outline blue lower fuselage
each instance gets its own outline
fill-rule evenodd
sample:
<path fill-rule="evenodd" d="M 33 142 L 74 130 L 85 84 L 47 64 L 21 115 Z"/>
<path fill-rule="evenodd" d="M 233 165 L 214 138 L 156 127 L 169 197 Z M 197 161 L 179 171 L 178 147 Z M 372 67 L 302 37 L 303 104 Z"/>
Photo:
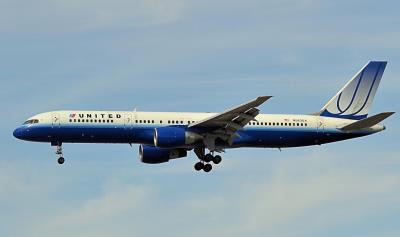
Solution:
<path fill-rule="evenodd" d="M 54 126 L 51 124 L 36 124 L 32 125 L 22 125 L 14 131 L 14 136 L 27 141 L 48 142 L 53 144 L 70 143 L 133 143 L 154 145 L 154 130 L 158 126 L 146 125 L 129 126 L 123 125 L 112 124 L 91 125 L 87 124 L 77 125 L 78 124 Z M 239 137 L 235 139 L 232 146 L 223 141 L 218 139 L 216 141 L 216 145 L 224 148 L 247 147 L 274 147 L 278 148 L 317 145 L 368 135 L 370 133 L 349 133 L 343 132 L 337 129 L 325 129 L 323 130 L 311 127 L 304 128 L 292 127 L 251 127 L 237 132 Z M 179 127 L 188 127 L 184 125 Z"/>

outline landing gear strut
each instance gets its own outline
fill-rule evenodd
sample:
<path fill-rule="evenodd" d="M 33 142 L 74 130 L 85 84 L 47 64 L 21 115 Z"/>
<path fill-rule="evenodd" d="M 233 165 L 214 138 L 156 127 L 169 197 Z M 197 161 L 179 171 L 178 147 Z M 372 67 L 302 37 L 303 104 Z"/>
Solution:
<path fill-rule="evenodd" d="M 219 164 L 222 160 L 221 156 L 217 155 L 215 156 L 214 157 L 212 153 L 205 154 L 205 148 L 195 148 L 194 151 L 200 161 L 195 164 L 194 167 L 196 171 L 198 171 L 202 170 L 205 172 L 210 172 L 212 169 L 212 165 L 209 163 L 213 162 L 215 164 Z"/>
<path fill-rule="evenodd" d="M 57 144 L 56 148 L 56 152 L 55 152 L 58 157 L 59 157 L 57 161 L 60 165 L 64 164 L 65 160 L 65 158 L 63 156 L 62 148 L 62 144 Z"/>

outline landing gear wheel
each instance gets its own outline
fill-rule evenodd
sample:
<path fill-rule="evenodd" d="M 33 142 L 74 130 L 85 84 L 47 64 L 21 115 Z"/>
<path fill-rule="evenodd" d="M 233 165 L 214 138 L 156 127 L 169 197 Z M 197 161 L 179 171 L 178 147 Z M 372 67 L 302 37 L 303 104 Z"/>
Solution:
<path fill-rule="evenodd" d="M 210 164 L 205 164 L 203 170 L 206 172 L 210 172 L 212 169 L 212 165 Z"/>
<path fill-rule="evenodd" d="M 59 157 L 58 160 L 58 164 L 60 164 L 60 165 L 64 163 L 65 161 L 64 157 Z"/>
<path fill-rule="evenodd" d="M 213 156 L 210 154 L 206 154 L 204 157 L 204 161 L 208 163 L 209 162 L 213 160 Z"/>
<path fill-rule="evenodd" d="M 202 170 L 204 168 L 204 164 L 201 162 L 197 162 L 194 166 L 195 170 L 198 171 Z"/>
<path fill-rule="evenodd" d="M 215 157 L 214 156 L 212 160 L 214 164 L 219 164 L 222 160 L 221 156 L 217 155 Z"/>

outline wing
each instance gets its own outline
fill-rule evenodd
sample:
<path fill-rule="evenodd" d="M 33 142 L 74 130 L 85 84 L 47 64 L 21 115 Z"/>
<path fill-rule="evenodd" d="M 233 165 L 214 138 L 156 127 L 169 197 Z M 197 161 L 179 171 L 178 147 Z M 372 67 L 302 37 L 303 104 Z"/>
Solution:
<path fill-rule="evenodd" d="M 201 127 L 202 128 L 210 128 L 211 131 L 207 133 L 204 139 L 204 143 L 207 148 L 211 151 L 215 151 L 215 139 L 220 138 L 227 142 L 231 145 L 234 138 L 239 136 L 236 132 L 242 129 L 248 122 L 254 120 L 255 122 L 255 118 L 259 113 L 259 109 L 256 108 L 272 97 L 273 96 L 260 96 L 253 100 L 221 113 L 197 122 L 190 125 L 189 128 Z"/>

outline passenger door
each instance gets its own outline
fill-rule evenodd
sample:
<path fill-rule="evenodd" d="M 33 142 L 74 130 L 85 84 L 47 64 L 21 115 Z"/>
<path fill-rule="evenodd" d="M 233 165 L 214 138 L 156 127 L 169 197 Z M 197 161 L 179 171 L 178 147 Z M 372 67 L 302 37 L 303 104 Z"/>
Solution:
<path fill-rule="evenodd" d="M 60 118 L 60 114 L 58 113 L 53 113 L 52 112 L 50 120 L 51 118 L 52 127 L 49 131 L 48 129 L 48 135 L 50 138 L 51 136 L 52 142 L 60 142 L 60 136 L 59 131 L 61 119 Z"/>
<path fill-rule="evenodd" d="M 133 127 L 132 117 L 132 113 L 125 113 L 124 116 L 124 130 L 125 138 L 126 138 L 128 143 L 131 143 L 133 138 L 133 132 L 132 125 Z"/>
<path fill-rule="evenodd" d="M 52 113 L 52 128 L 59 128 L 60 126 L 60 115 L 57 113 Z"/>
<path fill-rule="evenodd" d="M 325 125 L 322 119 L 318 118 L 317 121 L 317 134 L 319 135 L 323 135 L 325 131 L 324 132 L 325 126 Z"/>

